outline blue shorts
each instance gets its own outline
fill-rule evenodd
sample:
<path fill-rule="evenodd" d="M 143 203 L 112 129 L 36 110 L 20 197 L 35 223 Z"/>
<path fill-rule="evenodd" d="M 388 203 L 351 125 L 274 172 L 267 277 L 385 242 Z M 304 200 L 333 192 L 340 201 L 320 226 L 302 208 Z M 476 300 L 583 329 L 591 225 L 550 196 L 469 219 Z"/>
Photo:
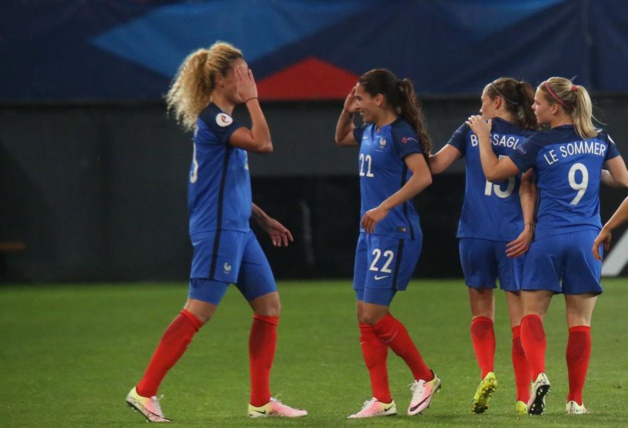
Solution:
<path fill-rule="evenodd" d="M 397 291 L 405 290 L 413 274 L 420 255 L 422 244 L 422 235 L 419 231 L 415 240 L 394 238 L 373 234 L 361 233 L 357 243 L 354 268 L 354 288 L 357 299 L 365 302 L 388 306 Z"/>
<path fill-rule="evenodd" d="M 565 294 L 602 293 L 603 289 L 600 284 L 602 262 L 597 260 L 593 256 L 591 248 L 598 231 L 593 229 L 551 236 L 539 239 L 533 242 L 525 259 L 522 280 L 522 290 L 546 290 Z"/>
<path fill-rule="evenodd" d="M 506 242 L 467 238 L 460 238 L 459 243 L 460 260 L 467 286 L 473 288 L 496 288 L 496 282 L 499 278 L 500 288 L 505 291 L 515 292 L 519 290 L 525 255 L 515 258 L 506 257 Z"/>
<path fill-rule="evenodd" d="M 190 284 L 189 297 L 217 305 L 223 297 L 227 287 L 230 283 L 234 283 L 248 301 L 277 290 L 276 283 L 267 259 L 253 232 L 219 231 L 192 237 L 194 252 L 190 277 Z"/>

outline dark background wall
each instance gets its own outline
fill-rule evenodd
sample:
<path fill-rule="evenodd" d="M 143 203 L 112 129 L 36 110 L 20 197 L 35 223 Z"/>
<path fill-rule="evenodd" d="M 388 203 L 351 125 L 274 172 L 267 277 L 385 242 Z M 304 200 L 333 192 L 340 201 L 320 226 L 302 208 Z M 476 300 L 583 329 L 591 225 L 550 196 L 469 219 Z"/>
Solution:
<path fill-rule="evenodd" d="M 359 211 L 356 151 L 333 146 L 335 123 L 344 98 L 359 76 L 371 68 L 389 68 L 401 78 L 410 78 L 424 101 L 428 127 L 438 149 L 467 116 L 478 111 L 480 92 L 486 83 L 500 76 L 513 76 L 536 85 L 553 75 L 571 77 L 595 95 L 603 121 L 625 155 L 628 151 L 628 78 L 628 18 L 625 0 L 519 0 L 513 3 L 490 0 L 228 0 L 58 0 L 51 2 L 0 0 L 0 191 L 0 281 L 68 281 L 185 280 L 191 253 L 187 232 L 186 184 L 192 141 L 165 114 L 162 98 L 183 59 L 192 51 L 224 39 L 241 49 L 254 74 L 277 150 L 270 156 L 250 156 L 255 201 L 294 231 L 296 241 L 290 248 L 274 249 L 261 237 L 278 277 L 350 277 Z M 416 199 L 426 237 L 417 276 L 460 276 L 455 234 L 464 186 L 463 167 L 459 162 Z M 602 217 L 607 218 L 627 192 L 602 188 Z M 235 116 L 246 121 L 242 111 Z"/>
<path fill-rule="evenodd" d="M 186 184 L 192 149 L 191 136 L 182 132 L 166 113 L 162 103 L 111 105 L 7 105 L 0 107 L 0 281 L 73 281 L 186 280 L 191 252 L 187 231 Z M 274 249 L 260 236 L 278 278 L 331 277 L 350 277 L 359 219 L 359 197 L 356 150 L 336 147 L 332 141 L 341 101 L 263 103 L 275 144 L 274 154 L 250 156 L 254 201 L 292 230 L 296 241 L 290 248 Z M 458 161 L 448 173 L 435 177 L 433 185 L 416 198 L 426 239 L 417 274 L 423 277 L 453 277 L 461 275 L 455 235 L 464 187 L 463 163 Z M 424 109 L 436 148 L 440 148 L 464 119 L 480 107 L 477 98 L 425 98 Z M 623 154 L 628 153 L 628 96 L 595 96 L 599 113 Z M 602 218 L 607 219 L 626 194 L 624 189 L 602 189 Z M 235 117 L 247 121 L 239 109 Z"/>

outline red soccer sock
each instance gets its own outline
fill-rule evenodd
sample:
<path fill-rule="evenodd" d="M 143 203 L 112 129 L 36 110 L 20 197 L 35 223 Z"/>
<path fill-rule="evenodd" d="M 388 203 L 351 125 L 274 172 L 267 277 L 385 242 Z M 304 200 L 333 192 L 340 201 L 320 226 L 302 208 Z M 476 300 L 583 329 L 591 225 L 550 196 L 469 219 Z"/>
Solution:
<path fill-rule="evenodd" d="M 403 324 L 388 313 L 379 322 L 373 326 L 373 330 L 376 336 L 384 343 L 388 346 L 400 357 L 404 360 L 413 374 L 415 380 L 423 380 L 428 381 L 432 380 L 434 376 L 432 372 L 424 362 L 417 348 L 413 342 Z"/>
<path fill-rule="evenodd" d="M 262 406 L 269 402 L 271 397 L 270 386 L 270 374 L 274 360 L 277 341 L 277 326 L 279 321 L 279 317 L 273 316 L 268 316 L 254 315 L 249 340 L 249 353 L 250 369 L 251 391 L 251 399 L 250 404 L 257 407 Z"/>
<path fill-rule="evenodd" d="M 477 361 L 481 371 L 482 380 L 489 372 L 494 372 L 494 359 L 496 344 L 493 322 L 490 318 L 482 316 L 473 318 L 470 329 L 474 349 Z"/>
<path fill-rule="evenodd" d="M 361 334 L 360 339 L 361 348 L 366 366 L 368 370 L 372 389 L 372 396 L 376 398 L 383 403 L 390 403 L 392 400 L 388 379 L 387 364 L 388 346 L 382 342 L 375 334 L 371 325 L 360 323 L 359 326 Z"/>
<path fill-rule="evenodd" d="M 512 348 L 511 352 L 516 384 L 516 400 L 519 401 L 528 402 L 530 393 L 530 384 L 532 381 L 530 370 L 521 342 L 520 334 L 521 330 L 521 326 L 519 325 L 512 328 Z"/>
<path fill-rule="evenodd" d="M 164 333 L 152 357 L 143 377 L 137 386 L 137 392 L 140 396 L 147 397 L 151 397 L 157 394 L 158 387 L 169 370 L 176 363 L 186 350 L 193 337 L 198 331 L 203 324 L 196 316 L 184 309 L 180 313 L 169 326 Z"/>
<path fill-rule="evenodd" d="M 538 375 L 545 372 L 545 364 L 546 338 L 541 318 L 537 315 L 531 314 L 522 318 L 521 327 L 521 342 L 531 373 L 533 381 L 537 379 Z"/>
<path fill-rule="evenodd" d="M 583 404 L 582 394 L 587 373 L 591 350 L 591 338 L 589 326 L 574 326 L 569 329 L 569 334 L 566 354 L 569 382 L 569 393 L 566 401 L 576 401 L 579 405 Z"/>

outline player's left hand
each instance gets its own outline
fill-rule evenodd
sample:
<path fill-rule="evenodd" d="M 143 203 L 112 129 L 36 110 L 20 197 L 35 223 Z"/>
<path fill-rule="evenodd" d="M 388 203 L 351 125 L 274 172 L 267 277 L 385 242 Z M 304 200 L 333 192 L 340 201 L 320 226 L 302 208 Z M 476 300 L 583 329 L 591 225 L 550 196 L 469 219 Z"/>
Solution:
<path fill-rule="evenodd" d="M 234 70 L 236 79 L 236 92 L 240 102 L 244 102 L 252 98 L 258 97 L 258 93 L 255 80 L 253 74 L 252 70 L 247 67 L 243 65 L 238 65 L 240 66 L 236 66 Z"/>
<path fill-rule="evenodd" d="M 603 228 L 598 235 L 594 241 L 592 248 L 593 254 L 596 260 L 603 261 L 603 256 L 599 250 L 601 245 L 603 244 L 604 252 L 608 252 L 610 247 L 611 237 L 611 232 Z"/>
<path fill-rule="evenodd" d="M 377 207 L 366 212 L 363 217 L 361 221 L 361 225 L 364 230 L 368 233 L 373 233 L 375 229 L 376 224 L 388 215 L 388 211 L 380 205 Z"/>
<path fill-rule="evenodd" d="M 529 226 L 524 229 L 516 239 L 506 244 L 506 256 L 510 258 L 515 258 L 520 256 L 524 254 L 528 251 L 529 247 L 534 235 L 534 228 Z"/>
<path fill-rule="evenodd" d="M 279 222 L 273 218 L 267 217 L 260 224 L 263 230 L 268 233 L 270 237 L 272 242 L 275 247 L 288 246 L 290 242 L 294 241 L 293 237 L 290 231 L 284 226 Z"/>

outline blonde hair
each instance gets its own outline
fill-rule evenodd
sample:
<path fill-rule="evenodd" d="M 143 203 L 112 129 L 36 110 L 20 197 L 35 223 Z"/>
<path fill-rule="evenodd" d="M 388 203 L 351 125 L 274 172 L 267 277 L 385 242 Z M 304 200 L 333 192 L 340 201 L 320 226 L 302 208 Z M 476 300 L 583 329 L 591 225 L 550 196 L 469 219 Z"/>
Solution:
<path fill-rule="evenodd" d="M 539 89 L 543 92 L 547 101 L 553 104 L 559 104 L 572 117 L 576 131 L 581 138 L 585 139 L 597 136 L 600 130 L 595 127 L 593 123 L 592 103 L 589 95 L 587 91 L 583 86 L 575 85 L 568 79 L 560 77 L 551 77 L 539 85 Z"/>
<path fill-rule="evenodd" d="M 242 52 L 227 42 L 216 41 L 209 49 L 199 49 L 188 55 L 180 66 L 169 90 L 166 99 L 169 112 L 173 112 L 179 124 L 188 130 L 194 129 L 198 117 L 202 111 L 212 101 L 212 94 L 215 88 L 217 74 L 226 75 L 230 68 L 233 61 L 243 57 Z"/>

